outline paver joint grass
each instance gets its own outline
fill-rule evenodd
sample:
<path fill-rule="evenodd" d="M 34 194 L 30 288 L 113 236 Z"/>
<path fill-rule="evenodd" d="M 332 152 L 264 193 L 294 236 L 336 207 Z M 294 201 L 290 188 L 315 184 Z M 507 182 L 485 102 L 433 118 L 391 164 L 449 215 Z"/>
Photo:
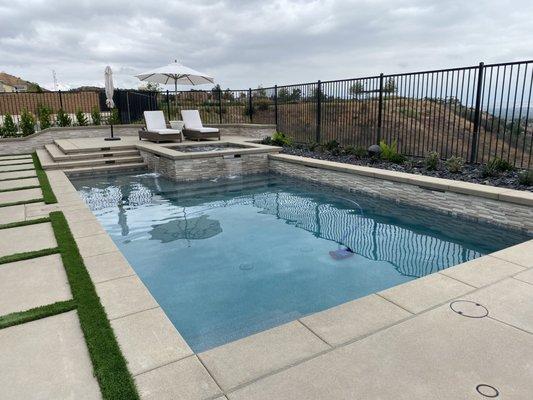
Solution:
<path fill-rule="evenodd" d="M 43 195 L 43 199 L 46 204 L 50 204 L 57 203 L 57 200 L 54 194 L 47 176 L 43 169 L 39 159 L 35 151 L 32 155 L 33 162 L 35 167 L 36 174 L 40 184 Z"/>
<path fill-rule="evenodd" d="M 40 188 L 40 186 L 38 185 L 31 185 L 29 186 L 18 187 L 7 189 L 2 189 L 1 188 L 0 193 L 5 192 L 9 192 L 22 190 Z"/>
<path fill-rule="evenodd" d="M 76 308 L 76 302 L 73 300 L 68 300 L 66 301 L 61 301 L 51 304 L 34 308 L 24 311 L 11 313 L 0 317 L 0 329 L 2 329 L 16 325 L 33 321 L 70 311 Z"/>
<path fill-rule="evenodd" d="M 0 230 L 2 229 L 6 229 L 30 225 L 43 223 L 50 222 L 50 218 L 48 217 L 44 217 L 36 219 L 35 219 L 17 222 L 16 222 L 5 224 L 0 225 Z"/>
<path fill-rule="evenodd" d="M 42 198 L 37 198 L 39 199 L 34 199 L 22 201 L 13 202 L 5 203 L 0 204 L 0 207 L 8 207 L 12 206 L 19 205 L 34 203 L 41 202 L 45 200 Z"/>
<path fill-rule="evenodd" d="M 139 398 L 135 385 L 104 309 L 100 302 L 93 283 L 86 269 L 76 244 L 63 213 L 53 211 L 50 215 L 52 226 L 71 288 L 72 295 L 77 305 L 77 312 L 93 365 L 94 373 L 98 381 L 104 399 L 122 400 L 135 400 Z"/>
<path fill-rule="evenodd" d="M 13 254 L 0 257 L 0 266 L 3 264 L 20 261 L 41 257 L 49 255 L 56 254 L 59 252 L 59 248 L 49 248 L 45 249 L 27 252 Z"/>

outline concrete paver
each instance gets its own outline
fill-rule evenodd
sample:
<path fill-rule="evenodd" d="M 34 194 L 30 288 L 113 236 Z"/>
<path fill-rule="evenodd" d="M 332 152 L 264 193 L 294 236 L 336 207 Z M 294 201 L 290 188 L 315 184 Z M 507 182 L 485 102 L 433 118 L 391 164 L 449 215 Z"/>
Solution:
<path fill-rule="evenodd" d="M 105 309 L 109 319 L 113 319 L 134 313 L 158 307 L 158 304 L 141 281 L 137 275 L 120 278 L 96 284 L 96 289 L 101 302 Z"/>
<path fill-rule="evenodd" d="M 76 239 L 80 253 L 84 258 L 116 251 L 118 250 L 110 237 L 105 233 L 101 233 L 103 234 L 99 234 L 86 237 L 80 237 Z"/>
<path fill-rule="evenodd" d="M 200 362 L 196 356 L 191 356 L 186 358 L 141 374 L 135 377 L 136 384 L 140 395 L 143 400 L 202 400 L 222 393 L 220 389 Z"/>
<path fill-rule="evenodd" d="M 23 165 L 29 167 L 33 167 L 33 161 L 30 159 L 23 159 L 13 160 L 15 159 L 10 160 L 6 160 L 0 159 L 0 166 L 2 166 Z"/>
<path fill-rule="evenodd" d="M 5 315 L 14 312 L 24 311 L 35 307 L 47 305 L 60 301 L 68 300 L 72 298 L 68 281 L 60 256 L 56 254 L 48 256 L 42 257 L 11 263 L 5 264 L 0 267 L 0 315 Z"/>
<path fill-rule="evenodd" d="M 458 280 L 475 287 L 481 287 L 513 275 L 525 269 L 524 268 L 516 264 L 497 258 L 489 256 L 485 256 L 480 258 L 442 270 L 440 273 Z"/>
<path fill-rule="evenodd" d="M 501 399 L 528 400 L 533 390 L 533 363 L 533 336 L 488 318 L 476 319 L 463 317 L 451 311 L 447 304 L 395 326 L 286 370 L 260 380 L 228 395 L 230 400 L 260 400 L 282 399 L 287 400 L 388 399 L 403 400 L 426 399 L 452 400 L 484 398 L 475 391 L 478 384 L 488 384 L 498 388 Z"/>
<path fill-rule="evenodd" d="M 14 205 L 16 206 L 0 207 L 0 224 L 7 224 L 16 222 L 20 222 L 25 220 L 25 209 L 24 205 Z"/>
<path fill-rule="evenodd" d="M 85 265 L 94 283 L 97 283 L 123 277 L 135 275 L 134 271 L 120 251 L 84 258 Z"/>
<path fill-rule="evenodd" d="M 529 268 L 533 267 L 533 239 L 523 243 L 507 248 L 491 254 L 491 256 L 503 259 L 507 261 L 512 262 L 524 267 Z"/>
<path fill-rule="evenodd" d="M 19 202 L 38 199 L 42 198 L 42 192 L 40 188 L 36 188 L 32 189 L 28 189 L 13 191 L 4 192 L 0 192 L 0 205 L 7 203 Z"/>
<path fill-rule="evenodd" d="M 475 292 L 465 297 L 465 299 L 474 301 L 481 304 L 487 308 L 489 312 L 489 316 L 517 327 L 533 333 L 533 285 L 513 278 L 509 278 L 490 286 Z"/>
<path fill-rule="evenodd" d="M 49 248 L 54 248 L 58 246 L 50 223 L 40 223 L 31 225 L 12 228 L 2 230 L 1 232 L 4 237 L 9 238 L 9 240 L 0 240 L 0 257 L 18 253 L 34 251 Z"/>
<path fill-rule="evenodd" d="M 0 330 L 0 376 L 1 398 L 12 400 L 73 399 L 80 400 L 100 400 L 101 396 L 97 380 L 93 375 L 93 370 L 76 312 L 69 312 Z"/>
<path fill-rule="evenodd" d="M 0 181 L 0 190 L 9 190 L 24 187 L 34 186 L 38 186 L 39 182 L 37 178 L 29 178 L 27 179 Z"/>
<path fill-rule="evenodd" d="M 133 376 L 184 358 L 193 355 L 192 351 L 164 313 L 160 308 L 156 308 L 112 320 L 111 323 L 121 349 L 128 363 L 128 367 Z"/>
<path fill-rule="evenodd" d="M 448 300 L 459 296 L 473 290 L 473 287 L 462 283 L 456 280 L 437 273 L 429 275 L 389 289 L 379 292 L 379 295 L 409 311 L 415 314 L 440 304 Z"/>
<path fill-rule="evenodd" d="M 24 171 L 4 172 L 0 171 L 0 180 L 7 180 L 25 178 L 29 177 L 33 177 L 37 176 L 35 170 L 27 170 L 29 171 Z"/>
<path fill-rule="evenodd" d="M 370 295 L 332 308 L 300 319 L 306 326 L 331 345 L 339 345 L 355 338 L 369 334 L 377 330 L 411 316 L 412 314 L 384 299 L 376 295 Z"/>
<path fill-rule="evenodd" d="M 29 169 L 34 169 L 34 168 L 33 164 L 29 165 L 21 164 L 23 165 L 0 165 L 0 173 L 4 172 L 21 171 Z"/>
<path fill-rule="evenodd" d="M 220 386 L 225 390 L 232 388 L 288 365 L 331 348 L 311 332 L 298 321 L 295 321 L 215 348 L 198 355 L 201 360 Z"/>

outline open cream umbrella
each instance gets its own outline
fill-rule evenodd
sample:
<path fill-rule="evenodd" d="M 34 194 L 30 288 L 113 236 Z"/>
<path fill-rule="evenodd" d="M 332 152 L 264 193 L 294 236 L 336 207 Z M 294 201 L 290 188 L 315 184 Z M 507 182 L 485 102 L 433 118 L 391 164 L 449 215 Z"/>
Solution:
<path fill-rule="evenodd" d="M 210 84 L 214 83 L 214 78 L 204 73 L 185 66 L 180 63 L 175 59 L 174 62 L 164 66 L 136 75 L 137 78 L 142 81 L 157 83 L 168 85 L 169 84 L 174 84 L 175 94 L 175 100 L 177 105 L 177 85 L 193 85 Z"/>
<path fill-rule="evenodd" d="M 114 90 L 112 71 L 110 66 L 107 66 L 105 70 L 105 84 L 106 104 L 108 108 L 113 109 L 115 105 L 113 100 Z M 111 119 L 110 123 L 111 131 L 111 136 L 103 140 L 120 140 L 120 137 L 114 137 L 113 132 L 113 125 Z"/>

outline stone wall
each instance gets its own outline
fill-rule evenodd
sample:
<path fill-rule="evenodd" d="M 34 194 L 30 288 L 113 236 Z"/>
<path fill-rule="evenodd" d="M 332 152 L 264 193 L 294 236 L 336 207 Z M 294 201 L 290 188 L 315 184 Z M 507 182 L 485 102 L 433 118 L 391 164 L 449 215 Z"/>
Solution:
<path fill-rule="evenodd" d="M 376 197 L 389 199 L 401 204 L 411 204 L 425 209 L 434 210 L 451 215 L 460 216 L 467 219 L 486 222 L 491 224 L 533 233 L 533 208 L 528 206 L 515 204 L 502 201 L 445 191 L 431 190 L 408 184 L 380 179 L 349 173 L 335 171 L 307 166 L 284 161 L 269 159 L 269 169 L 274 172 L 296 177 L 317 183 L 333 186 L 347 191 L 364 193 Z"/>
<path fill-rule="evenodd" d="M 276 129 L 275 125 L 243 124 L 209 124 L 209 126 L 219 128 L 221 132 L 221 135 L 230 135 L 250 137 L 261 139 L 266 137 L 271 136 L 275 133 Z"/>
<path fill-rule="evenodd" d="M 218 178 L 228 178 L 234 176 L 263 173 L 268 172 L 269 164 L 267 153 L 255 154 L 243 154 L 238 157 L 231 156 L 227 157 L 218 156 L 189 159 L 179 159 L 175 160 L 156 155 L 148 151 L 140 150 L 141 155 L 150 170 L 161 174 L 164 176 L 177 181 L 187 181 L 204 180 Z"/>

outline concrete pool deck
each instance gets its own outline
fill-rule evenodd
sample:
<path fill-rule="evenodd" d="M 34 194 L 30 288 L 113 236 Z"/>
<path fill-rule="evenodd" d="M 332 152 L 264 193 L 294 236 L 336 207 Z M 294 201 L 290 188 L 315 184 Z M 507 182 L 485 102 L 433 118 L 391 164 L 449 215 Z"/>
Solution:
<path fill-rule="evenodd" d="M 63 211 L 106 311 L 143 399 L 374 399 L 484 399 L 482 393 L 493 395 L 491 385 L 506 399 L 529 399 L 533 389 L 533 276 L 533 240 L 427 276 L 198 354 L 194 354 L 76 192 L 65 173 L 59 170 L 46 172 L 59 203 L 52 206 L 39 203 L 11 206 L 4 215 L 23 220 L 36 218 L 57 210 Z M 12 398 L 60 398 L 99 398 L 98 386 L 90 373 L 90 364 L 74 311 L 45 319 L 0 330 L 0 368 L 11 372 L 0 377 L 0 383 Z M 49 351 L 55 347 L 42 344 L 56 339 L 63 334 L 73 351 L 55 351 L 56 357 L 48 358 L 43 348 Z M 61 278 L 50 268 L 50 281 L 57 289 L 35 287 L 34 293 L 55 291 L 60 298 L 69 295 L 61 290 Z M 61 376 L 61 382 L 48 383 L 48 369 L 70 371 L 69 365 L 76 365 L 75 374 Z M 30 371 L 48 392 L 33 392 L 22 382 Z M 21 235 L 16 251 L 39 244 L 31 235 Z M 14 275 L 6 285 L 15 285 L 25 276 L 21 269 L 21 276 Z M 10 242 L 8 232 L 0 230 L 0 242 Z M 25 352 L 30 352 L 39 361 L 31 365 Z M 46 233 L 40 233 L 41 240 L 51 240 Z M 22 329 L 27 341 L 17 338 Z M 54 262 L 50 260 L 42 263 L 45 268 Z M 21 266 L 10 266 L 13 272 Z M 61 330 L 55 326 L 60 320 Z M 19 307 L 27 306 L 21 301 Z"/>

